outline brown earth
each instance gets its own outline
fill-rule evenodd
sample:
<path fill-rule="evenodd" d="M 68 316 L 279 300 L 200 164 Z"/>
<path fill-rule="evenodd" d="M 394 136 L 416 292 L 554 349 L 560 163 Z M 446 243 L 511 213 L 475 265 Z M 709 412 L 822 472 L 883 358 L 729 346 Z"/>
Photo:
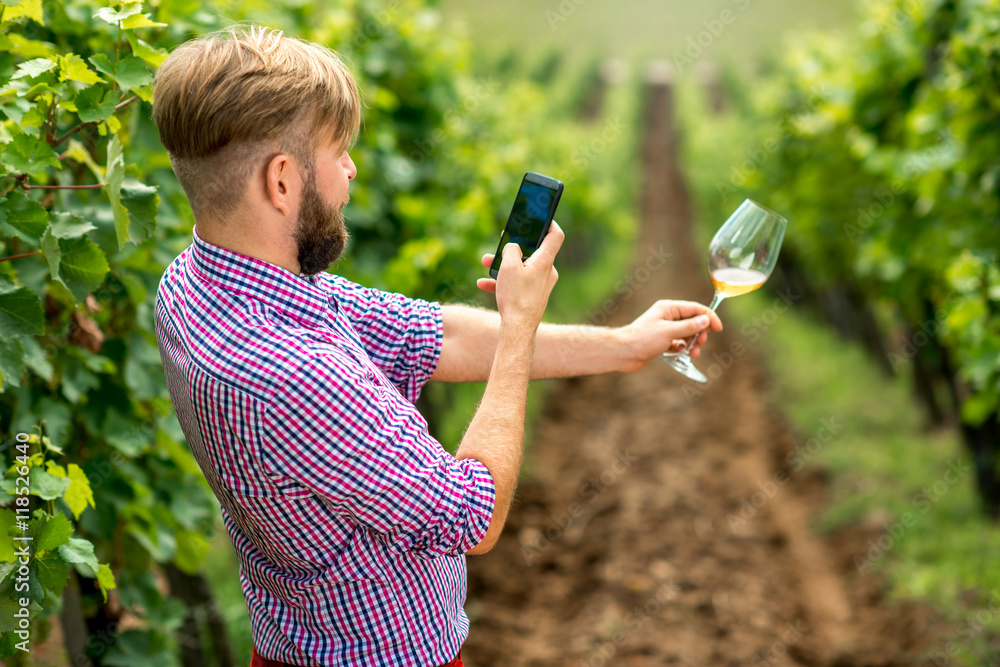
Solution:
<path fill-rule="evenodd" d="M 923 606 L 887 602 L 879 575 L 858 575 L 853 559 L 877 533 L 863 527 L 844 528 L 835 535 L 818 536 L 809 527 L 826 503 L 826 479 L 816 470 L 786 476 L 785 456 L 802 441 L 767 404 L 767 379 L 755 354 L 741 347 L 733 331 L 713 336 L 697 366 L 717 378 L 697 386 L 656 360 L 640 372 L 554 381 L 533 437 L 523 479 L 503 537 L 490 555 L 470 558 L 468 612 L 474 623 L 462 654 L 470 667 L 497 665 L 806 665 L 824 667 L 923 665 L 948 629 L 945 623 Z M 633 275 L 642 286 L 621 300 L 609 324 L 627 323 L 659 298 L 681 296 L 708 299 L 701 255 L 690 243 L 691 207 L 677 163 L 670 86 L 651 86 L 644 149 L 643 233 Z M 651 272 L 641 269 L 652 248 L 661 246 L 674 255 L 664 268 Z"/>

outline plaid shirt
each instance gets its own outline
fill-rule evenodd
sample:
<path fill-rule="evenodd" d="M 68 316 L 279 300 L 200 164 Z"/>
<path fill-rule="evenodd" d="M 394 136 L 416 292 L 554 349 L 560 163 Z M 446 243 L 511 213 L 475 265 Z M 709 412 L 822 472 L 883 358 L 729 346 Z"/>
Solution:
<path fill-rule="evenodd" d="M 194 232 L 193 242 L 166 270 L 156 295 L 155 320 L 160 352 L 173 404 L 191 450 L 221 504 L 223 519 L 241 561 L 240 576 L 259 655 L 300 665 L 440 665 L 453 660 L 468 633 L 465 552 L 484 538 L 492 514 L 496 488 L 486 467 L 475 459 L 457 460 L 429 435 L 426 422 L 412 403 L 438 364 L 443 330 L 440 304 L 366 288 L 328 272 L 309 277 L 207 243 Z"/>

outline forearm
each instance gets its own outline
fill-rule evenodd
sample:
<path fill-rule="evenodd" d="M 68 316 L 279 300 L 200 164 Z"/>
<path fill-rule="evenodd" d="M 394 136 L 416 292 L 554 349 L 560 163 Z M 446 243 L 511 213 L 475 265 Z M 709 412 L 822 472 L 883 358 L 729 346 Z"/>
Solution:
<path fill-rule="evenodd" d="M 589 375 L 623 370 L 630 360 L 630 353 L 618 329 L 587 325 L 564 325 L 541 323 L 537 330 L 535 349 L 530 378 L 535 379 Z M 497 346 L 501 317 L 494 311 L 459 305 L 446 305 L 441 308 L 445 324 L 445 343 L 438 369 L 431 380 L 455 382 L 484 381 L 488 377 Z"/>
<path fill-rule="evenodd" d="M 495 354 L 484 395 L 456 453 L 457 459 L 474 458 L 484 463 L 493 478 L 495 489 L 494 509 L 488 530 L 483 540 L 467 553 L 476 554 L 488 552 L 497 540 L 504 526 L 519 476 L 523 447 L 527 393 L 536 334 L 528 327 L 512 324 L 499 327 Z"/>

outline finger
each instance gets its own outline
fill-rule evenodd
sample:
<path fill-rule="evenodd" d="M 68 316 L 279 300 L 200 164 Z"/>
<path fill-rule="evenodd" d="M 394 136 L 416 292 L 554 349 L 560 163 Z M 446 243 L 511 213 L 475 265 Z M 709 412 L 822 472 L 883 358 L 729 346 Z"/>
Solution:
<path fill-rule="evenodd" d="M 488 292 L 495 293 L 496 291 L 496 280 L 491 278 L 479 278 L 477 281 L 477 286 L 478 288 Z"/>
<path fill-rule="evenodd" d="M 494 254 L 484 254 L 481 260 L 482 265 L 486 268 L 491 268 L 494 258 Z"/>
<path fill-rule="evenodd" d="M 508 242 L 504 247 L 502 251 L 502 260 L 500 264 L 509 263 L 515 260 L 521 261 L 523 254 L 518 244 L 514 242 Z"/>
<path fill-rule="evenodd" d="M 548 263 L 553 262 L 565 238 L 565 234 L 559 225 L 553 219 L 549 230 L 538 249 L 531 257 L 539 256 L 541 261 Z"/>
<path fill-rule="evenodd" d="M 688 338 L 703 331 L 710 325 L 710 318 L 706 315 L 702 314 L 686 319 L 676 321 L 670 335 Z"/>
<path fill-rule="evenodd" d="M 694 317 L 698 315 L 707 315 L 710 319 L 710 323 L 712 330 L 721 331 L 723 327 L 722 323 L 716 312 L 711 310 L 703 304 L 692 301 L 670 300 L 662 300 L 656 303 L 668 314 L 673 316 L 669 319 L 679 320 Z"/>

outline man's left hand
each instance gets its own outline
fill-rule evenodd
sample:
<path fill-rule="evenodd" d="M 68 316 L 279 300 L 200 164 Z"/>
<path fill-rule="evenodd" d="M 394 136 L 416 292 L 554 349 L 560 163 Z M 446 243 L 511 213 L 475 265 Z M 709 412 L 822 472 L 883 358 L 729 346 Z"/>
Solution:
<path fill-rule="evenodd" d="M 699 334 L 690 352 L 693 359 L 700 355 L 700 348 L 707 340 L 708 330 L 721 331 L 723 327 L 720 318 L 705 305 L 689 301 L 659 300 L 631 323 L 619 328 L 624 344 L 630 353 L 630 360 L 622 372 L 632 372 L 642 369 L 654 358 L 666 352 L 681 352 L 692 335 Z"/>

